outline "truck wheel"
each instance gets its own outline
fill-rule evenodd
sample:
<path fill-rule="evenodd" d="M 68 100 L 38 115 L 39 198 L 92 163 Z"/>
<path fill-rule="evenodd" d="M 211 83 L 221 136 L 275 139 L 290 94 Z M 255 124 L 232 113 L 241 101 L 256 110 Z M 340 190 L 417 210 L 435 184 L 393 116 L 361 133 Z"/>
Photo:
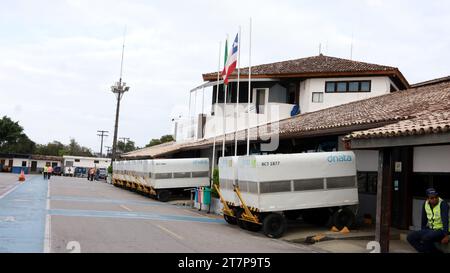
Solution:
<path fill-rule="evenodd" d="M 169 199 L 171 194 L 169 191 L 165 190 L 158 192 L 157 195 L 158 200 L 162 202 L 166 202 L 170 200 Z"/>
<path fill-rule="evenodd" d="M 254 232 L 258 232 L 262 229 L 262 225 L 251 222 L 247 222 L 246 225 L 247 229 L 250 231 Z"/>
<path fill-rule="evenodd" d="M 237 224 L 236 218 L 234 217 L 229 216 L 225 214 L 224 215 L 224 219 L 228 224 L 235 225 Z"/>
<path fill-rule="evenodd" d="M 339 229 L 346 227 L 350 228 L 354 225 L 355 221 L 355 215 L 350 209 L 346 208 L 342 208 L 340 209 L 335 211 L 333 215 L 332 221 L 333 225 L 337 227 Z"/>
<path fill-rule="evenodd" d="M 283 215 L 275 213 L 271 213 L 264 218 L 263 225 L 263 231 L 266 236 L 273 238 L 280 238 L 284 233 L 286 229 L 286 220 Z"/>

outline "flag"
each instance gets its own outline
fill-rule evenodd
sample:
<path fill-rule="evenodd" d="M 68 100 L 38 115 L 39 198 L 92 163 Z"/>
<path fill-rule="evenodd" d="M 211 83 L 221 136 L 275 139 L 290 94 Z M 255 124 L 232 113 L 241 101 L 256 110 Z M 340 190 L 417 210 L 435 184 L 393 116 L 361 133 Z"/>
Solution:
<path fill-rule="evenodd" d="M 223 78 L 226 74 L 227 66 L 227 60 L 229 52 L 228 51 L 228 37 L 225 43 L 225 47 L 224 60 L 224 67 L 221 75 Z"/>
<path fill-rule="evenodd" d="M 233 72 L 236 69 L 238 56 L 239 38 L 239 34 L 237 34 L 233 43 L 231 53 L 230 51 L 230 55 L 226 60 L 226 64 L 224 68 L 225 75 L 222 75 L 224 79 L 224 84 L 227 85 L 228 83 L 229 77 Z"/>

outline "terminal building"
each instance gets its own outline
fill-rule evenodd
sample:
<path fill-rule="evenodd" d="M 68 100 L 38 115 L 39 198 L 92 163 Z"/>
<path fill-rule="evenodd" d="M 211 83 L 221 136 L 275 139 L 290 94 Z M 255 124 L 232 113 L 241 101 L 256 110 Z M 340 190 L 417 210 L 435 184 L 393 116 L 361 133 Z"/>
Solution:
<path fill-rule="evenodd" d="M 378 221 L 390 221 L 388 226 L 404 230 L 420 228 L 420 206 L 424 199 L 425 189 L 431 186 L 436 187 L 447 201 L 450 196 L 450 77 L 438 79 L 411 85 L 397 68 L 342 59 L 320 55 L 313 57 L 252 67 L 251 108 L 247 108 L 248 68 L 241 69 L 238 115 L 234 115 L 237 98 L 237 75 L 233 73 L 226 104 L 223 83 L 219 82 L 217 98 L 217 73 L 203 74 L 204 83 L 190 93 L 212 87 L 211 113 L 192 114 L 191 118 L 176 124 L 176 141 L 134 151 L 121 156 L 125 159 L 203 157 L 209 157 L 211 163 L 216 165 L 222 153 L 222 143 L 224 139 L 223 118 L 214 118 L 215 113 L 224 109 L 226 118 L 225 156 L 234 156 L 236 138 L 238 155 L 246 155 L 247 120 L 250 115 L 250 154 L 302 153 L 310 152 L 354 150 L 357 160 L 359 199 L 359 217 L 370 217 Z M 277 148 L 271 151 L 261 149 L 275 134 L 278 138 Z M 271 116 L 270 106 L 278 106 L 278 115 Z M 215 162 L 211 162 L 214 140 L 216 144 Z M 376 208 L 383 203 L 383 210 Z M 299 111 L 293 111 L 296 105 Z M 382 216 L 389 217 L 383 220 Z"/>

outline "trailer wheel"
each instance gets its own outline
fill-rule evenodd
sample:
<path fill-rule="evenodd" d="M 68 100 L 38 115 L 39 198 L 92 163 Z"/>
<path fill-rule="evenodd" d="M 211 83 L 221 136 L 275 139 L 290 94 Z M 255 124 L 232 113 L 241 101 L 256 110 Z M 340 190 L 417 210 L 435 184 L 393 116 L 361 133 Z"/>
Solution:
<path fill-rule="evenodd" d="M 340 209 L 335 211 L 333 215 L 332 222 L 338 229 L 341 229 L 345 227 L 351 228 L 354 225 L 355 221 L 355 215 L 350 209 L 346 208 L 342 208 Z"/>
<path fill-rule="evenodd" d="M 266 236 L 273 238 L 280 238 L 284 233 L 286 229 L 286 220 L 283 215 L 275 213 L 271 213 L 264 218 L 263 225 L 263 231 Z"/>
<path fill-rule="evenodd" d="M 171 195 L 171 193 L 169 191 L 165 190 L 158 192 L 157 195 L 158 200 L 162 202 L 166 202 L 170 200 L 169 199 Z"/>
<path fill-rule="evenodd" d="M 237 224 L 236 218 L 234 217 L 229 216 L 225 214 L 224 215 L 224 219 L 228 224 L 235 225 Z"/>

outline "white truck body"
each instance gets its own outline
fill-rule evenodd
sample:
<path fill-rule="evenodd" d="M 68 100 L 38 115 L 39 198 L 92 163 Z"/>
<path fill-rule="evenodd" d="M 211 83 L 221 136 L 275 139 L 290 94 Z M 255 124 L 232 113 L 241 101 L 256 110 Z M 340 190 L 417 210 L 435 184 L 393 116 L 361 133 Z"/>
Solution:
<path fill-rule="evenodd" d="M 238 185 L 243 198 L 247 206 L 255 208 L 262 212 L 270 212 L 328 207 L 347 206 L 358 204 L 358 194 L 356 172 L 355 156 L 353 152 L 333 152 L 328 153 L 279 154 L 271 155 L 256 155 L 239 157 L 237 167 Z M 219 173 L 221 179 L 230 179 L 236 175 L 233 168 L 223 168 Z M 228 194 L 226 200 L 240 206 L 235 197 Z"/>
<path fill-rule="evenodd" d="M 209 158 L 190 158 L 188 159 L 156 159 L 152 161 L 151 173 L 152 173 L 151 182 L 153 189 L 191 188 L 210 185 L 209 176 Z"/>
<path fill-rule="evenodd" d="M 156 190 L 161 189 L 190 188 L 210 185 L 209 178 L 209 158 L 194 158 L 192 159 L 165 159 L 145 160 L 119 161 L 114 163 L 115 167 L 113 172 L 114 178 L 124 181 L 136 183 L 145 186 L 150 187 Z"/>
<path fill-rule="evenodd" d="M 238 162 L 239 156 L 233 156 L 231 157 L 223 157 L 219 158 L 219 179 L 220 191 L 224 199 L 235 204 L 240 204 L 239 200 L 234 190 L 234 186 L 237 182 L 238 178 Z"/>

